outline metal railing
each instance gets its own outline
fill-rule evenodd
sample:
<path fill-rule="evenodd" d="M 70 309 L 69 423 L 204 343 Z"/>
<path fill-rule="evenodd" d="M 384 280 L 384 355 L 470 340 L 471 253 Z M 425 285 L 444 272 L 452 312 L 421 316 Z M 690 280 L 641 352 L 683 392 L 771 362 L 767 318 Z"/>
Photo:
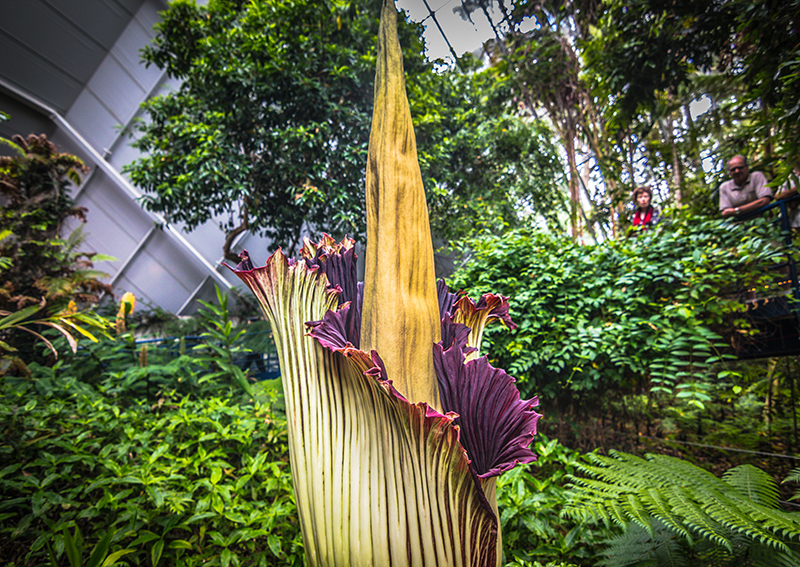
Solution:
<path fill-rule="evenodd" d="M 768 213 L 778 208 L 778 216 L 777 220 L 780 227 L 780 233 L 783 245 L 786 261 L 771 268 L 777 270 L 788 267 L 788 275 L 792 298 L 792 307 L 795 315 L 800 324 L 800 285 L 798 281 L 798 271 L 794 253 L 797 247 L 794 243 L 792 221 L 790 213 L 790 204 L 797 203 L 800 207 L 800 193 L 794 193 L 788 197 L 775 199 L 766 205 L 754 211 L 736 217 L 734 222 L 740 222 L 752 219 Z"/>

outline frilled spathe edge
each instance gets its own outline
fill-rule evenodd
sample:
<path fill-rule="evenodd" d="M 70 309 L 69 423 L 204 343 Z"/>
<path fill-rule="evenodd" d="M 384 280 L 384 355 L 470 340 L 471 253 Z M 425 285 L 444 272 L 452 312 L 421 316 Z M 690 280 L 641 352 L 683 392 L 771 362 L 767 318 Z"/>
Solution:
<path fill-rule="evenodd" d="M 478 478 L 484 479 L 496 476 L 521 464 L 533 462 L 537 457 L 529 447 L 537 431 L 537 423 L 541 416 L 533 410 L 538 404 L 538 398 L 522 400 L 512 378 L 502 370 L 493 368 L 485 357 L 466 362 L 464 355 L 468 330 L 464 325 L 457 325 L 458 329 L 446 350 L 441 342 L 434 346 L 434 359 L 442 405 L 446 412 L 444 416 L 426 404 L 426 415 L 447 417 L 454 420 L 461 430 L 459 440 L 470 461 L 470 468 Z M 368 354 L 355 348 L 346 338 L 343 328 L 350 306 L 346 305 L 335 312 L 329 311 L 321 321 L 310 323 L 311 335 L 323 346 L 346 357 L 366 375 L 372 376 L 387 386 L 394 397 L 408 404 L 403 396 L 392 387 L 390 378 L 376 351 Z"/>

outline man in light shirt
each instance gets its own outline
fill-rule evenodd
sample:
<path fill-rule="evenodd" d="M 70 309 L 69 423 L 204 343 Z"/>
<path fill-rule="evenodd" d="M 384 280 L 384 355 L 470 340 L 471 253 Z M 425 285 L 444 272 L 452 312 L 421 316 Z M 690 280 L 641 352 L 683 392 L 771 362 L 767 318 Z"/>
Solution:
<path fill-rule="evenodd" d="M 766 186 L 767 180 L 761 172 L 750 172 L 746 158 L 741 155 L 735 155 L 728 163 L 728 172 L 732 179 L 722 184 L 719 190 L 719 207 L 723 217 L 740 215 L 756 210 L 770 202 L 773 197 L 771 189 Z"/>

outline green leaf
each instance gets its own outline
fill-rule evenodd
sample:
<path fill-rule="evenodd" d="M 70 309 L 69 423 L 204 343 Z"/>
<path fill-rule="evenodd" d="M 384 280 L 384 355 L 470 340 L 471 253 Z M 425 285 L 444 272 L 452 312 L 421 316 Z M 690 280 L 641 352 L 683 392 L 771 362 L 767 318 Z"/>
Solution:
<path fill-rule="evenodd" d="M 192 549 L 192 545 L 188 541 L 184 540 L 174 540 L 170 542 L 168 547 L 171 549 Z"/>
<path fill-rule="evenodd" d="M 212 469 L 210 480 L 212 484 L 218 484 L 222 477 L 222 471 L 221 467 L 215 466 Z"/>
<path fill-rule="evenodd" d="M 32 305 L 10 314 L 0 319 L 0 329 L 9 328 L 39 312 L 43 308 L 38 305 Z"/>
<path fill-rule="evenodd" d="M 155 540 L 161 537 L 152 532 L 147 530 L 140 530 L 138 537 L 134 541 L 130 543 L 130 547 L 135 547 L 140 545 Z"/>
<path fill-rule="evenodd" d="M 96 545 L 85 567 L 98 567 L 107 556 L 115 531 L 108 530 Z"/>
<path fill-rule="evenodd" d="M 80 533 L 76 525 L 75 537 L 72 536 L 66 526 L 62 529 L 64 545 L 64 549 L 70 563 L 71 567 L 83 567 L 81 553 L 82 555 L 82 549 L 76 544 Z"/>
<path fill-rule="evenodd" d="M 124 550 L 119 550 L 112 553 L 106 558 L 101 567 L 111 567 L 117 564 L 118 560 L 125 556 L 136 551 L 133 549 L 122 549 Z"/>
<path fill-rule="evenodd" d="M 267 541 L 269 548 L 275 557 L 279 558 L 283 555 L 279 538 L 274 534 L 269 534 Z"/>
<path fill-rule="evenodd" d="M 152 567 L 157 567 L 159 563 L 162 553 L 164 546 L 164 539 L 158 539 L 152 546 L 150 555 L 151 559 Z"/>

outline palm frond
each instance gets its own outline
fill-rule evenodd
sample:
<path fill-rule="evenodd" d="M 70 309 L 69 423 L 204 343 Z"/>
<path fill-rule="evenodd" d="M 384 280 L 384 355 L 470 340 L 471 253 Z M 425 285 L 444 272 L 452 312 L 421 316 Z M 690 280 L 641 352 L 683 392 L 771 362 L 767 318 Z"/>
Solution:
<path fill-rule="evenodd" d="M 24 149 L 17 144 L 10 140 L 2 137 L 0 137 L 0 144 L 12 149 L 20 156 L 25 157 L 26 154 Z"/>

